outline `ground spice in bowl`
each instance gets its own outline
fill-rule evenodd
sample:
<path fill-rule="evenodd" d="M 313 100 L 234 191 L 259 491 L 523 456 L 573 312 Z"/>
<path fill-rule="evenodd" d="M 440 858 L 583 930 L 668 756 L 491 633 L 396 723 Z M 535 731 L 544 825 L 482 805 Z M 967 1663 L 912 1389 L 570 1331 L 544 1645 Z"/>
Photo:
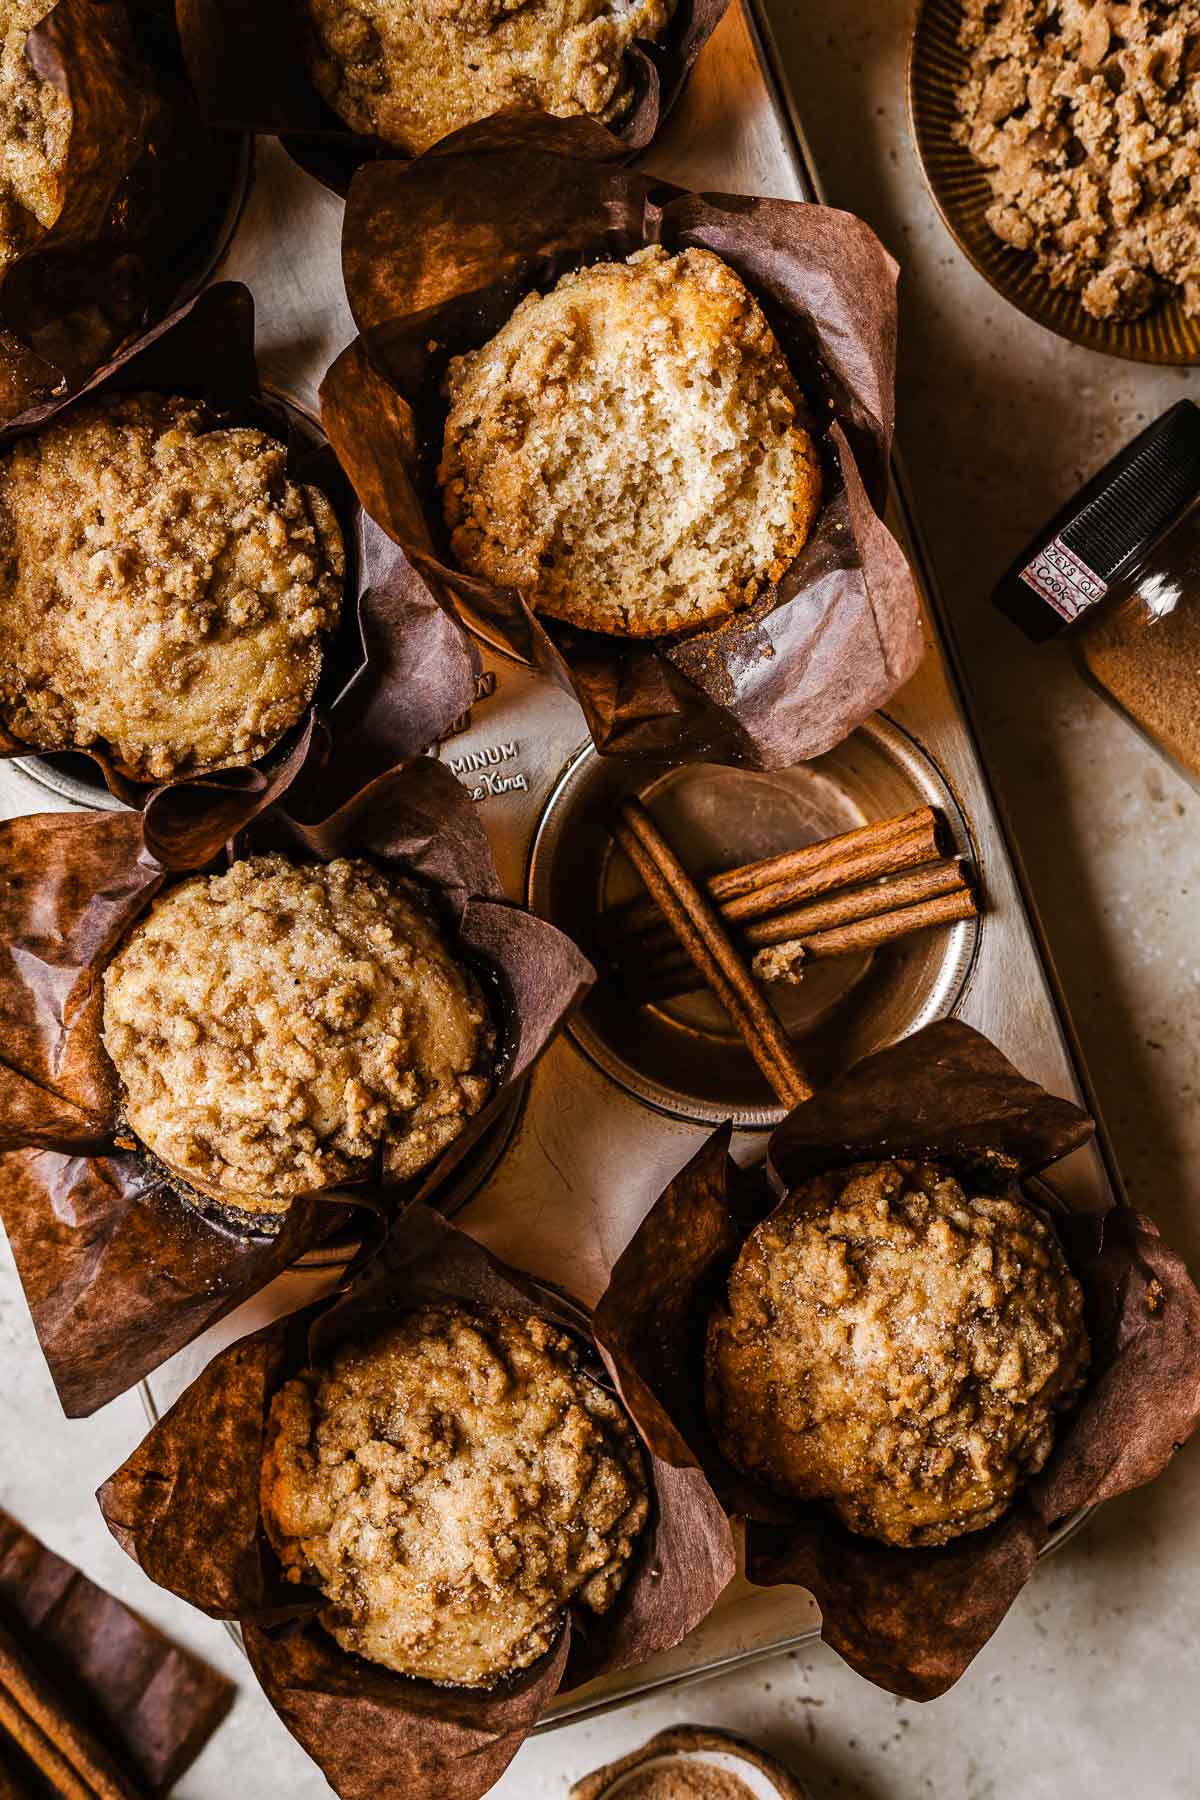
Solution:
<path fill-rule="evenodd" d="M 712 1765 L 689 1761 L 677 1761 L 639 1771 L 613 1791 L 613 1800 L 755 1800 L 752 1791 L 738 1776 Z"/>
<path fill-rule="evenodd" d="M 789 1770 L 749 1740 L 727 1731 L 683 1724 L 662 1731 L 626 1756 L 581 1778 L 570 1790 L 570 1800 L 767 1800 L 809 1800 L 807 1789 Z"/>

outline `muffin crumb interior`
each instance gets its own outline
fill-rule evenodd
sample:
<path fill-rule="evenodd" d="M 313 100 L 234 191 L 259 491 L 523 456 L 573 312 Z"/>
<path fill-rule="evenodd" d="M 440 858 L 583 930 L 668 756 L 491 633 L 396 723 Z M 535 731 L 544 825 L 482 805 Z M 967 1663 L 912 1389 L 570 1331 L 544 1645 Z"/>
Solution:
<path fill-rule="evenodd" d="M 72 119 L 71 102 L 53 83 L 39 79 L 26 56 L 26 36 L 53 8 L 56 0 L 0 0 L 0 137 L 4 151 L 0 175 L 0 273 L 57 221 L 63 204 L 63 175 L 68 153 Z"/>
<path fill-rule="evenodd" d="M 655 244 L 618 263 L 599 263 L 563 277 L 549 293 L 528 295 L 498 333 L 477 352 L 452 359 L 447 378 L 449 406 L 439 478 L 453 556 L 471 573 L 521 590 L 533 608 L 584 628 L 626 636 L 666 636 L 713 624 L 751 602 L 784 573 L 809 536 L 820 503 L 821 475 L 815 446 L 800 421 L 801 395 L 762 310 L 735 271 L 708 250 L 689 249 L 674 256 Z"/>
<path fill-rule="evenodd" d="M 660 40 L 672 15 L 672 0 L 374 0 L 305 0 L 304 47 L 310 74 L 324 100 L 354 131 L 375 136 L 415 156 L 456 129 L 513 108 L 542 110 L 559 117 L 588 116 L 616 124 L 632 103 L 633 83 L 626 53 L 635 40 Z"/>

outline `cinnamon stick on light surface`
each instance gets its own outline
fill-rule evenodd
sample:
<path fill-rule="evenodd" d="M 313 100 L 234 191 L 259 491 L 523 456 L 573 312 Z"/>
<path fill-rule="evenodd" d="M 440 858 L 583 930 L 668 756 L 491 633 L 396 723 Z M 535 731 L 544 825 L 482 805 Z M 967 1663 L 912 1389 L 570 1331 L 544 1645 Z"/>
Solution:
<path fill-rule="evenodd" d="M 0 1745 L 7 1737 L 55 1795 L 64 1800 L 146 1800 L 143 1790 L 128 1780 L 93 1734 L 73 1717 L 61 1696 L 45 1681 L 12 1634 L 0 1622 Z"/>
<path fill-rule="evenodd" d="M 810 1097 L 812 1092 L 778 1015 L 756 985 L 747 965 L 732 943 L 712 902 L 697 888 L 639 800 L 632 798 L 623 801 L 613 827 L 614 836 L 688 955 L 740 1031 L 753 1058 L 783 1104 L 791 1107 Z"/>

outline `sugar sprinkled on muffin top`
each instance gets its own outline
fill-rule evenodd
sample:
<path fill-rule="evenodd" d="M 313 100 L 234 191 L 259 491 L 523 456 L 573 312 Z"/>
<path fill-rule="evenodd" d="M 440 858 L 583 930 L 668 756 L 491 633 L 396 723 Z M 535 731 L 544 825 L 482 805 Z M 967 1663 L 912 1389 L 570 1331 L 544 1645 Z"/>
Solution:
<path fill-rule="evenodd" d="M 297 1195 L 368 1174 L 378 1156 L 384 1177 L 399 1181 L 419 1172 L 456 1137 L 490 1092 L 495 1035 L 478 983 L 449 950 L 428 914 L 377 869 L 355 858 L 298 866 L 275 854 L 236 861 L 226 874 L 192 876 L 169 889 L 125 940 L 104 975 L 103 1040 L 121 1083 L 124 1117 L 137 1138 L 183 1181 L 240 1213 L 280 1211 Z"/>
<path fill-rule="evenodd" d="M 573 1340 L 540 1318 L 478 1313 L 444 1303 L 422 1307 L 370 1342 L 340 1348 L 328 1372 L 309 1371 L 283 1385 L 272 1401 L 262 1475 L 262 1511 L 267 1532 L 290 1580 L 316 1584 L 328 1599 L 320 1621 L 342 1647 L 404 1674 L 457 1686 L 486 1687 L 533 1662 L 553 1646 L 571 1600 L 602 1614 L 626 1580 L 634 1544 L 649 1515 L 645 1479 L 635 1433 L 616 1399 L 586 1373 Z"/>
<path fill-rule="evenodd" d="M 284 446 L 257 428 L 214 429 L 208 409 L 198 401 L 147 393 L 89 402 L 0 456 L 0 717 L 14 735 L 38 750 L 106 748 L 121 771 L 136 780 L 157 781 L 254 761 L 299 721 L 317 686 L 326 638 L 338 621 L 346 566 L 341 533 L 330 502 L 318 489 L 288 480 Z"/>
<path fill-rule="evenodd" d="M 722 1446 L 736 1465 L 787 1496 L 829 1501 L 852 1530 L 901 1546 L 935 1545 L 990 1524 L 1009 1507 L 1020 1483 L 1042 1468 L 1052 1448 L 1057 1416 L 1077 1398 L 1089 1360 L 1082 1296 L 1049 1223 L 1017 1198 L 970 1195 L 952 1175 L 932 1165 L 885 1161 L 819 1177 L 798 1188 L 748 1238 L 730 1275 L 727 1298 L 710 1319 L 707 1352 L 709 1413 Z"/>

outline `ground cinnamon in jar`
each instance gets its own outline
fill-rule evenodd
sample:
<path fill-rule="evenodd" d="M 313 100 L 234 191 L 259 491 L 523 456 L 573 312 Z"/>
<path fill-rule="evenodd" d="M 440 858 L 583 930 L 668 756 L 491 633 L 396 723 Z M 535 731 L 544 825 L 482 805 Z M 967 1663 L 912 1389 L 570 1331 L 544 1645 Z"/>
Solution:
<path fill-rule="evenodd" d="M 1183 400 L 1150 426 L 1084 487 L 1020 556 L 996 589 L 995 602 L 1038 642 L 1069 628 L 1071 649 L 1085 676 L 1196 784 L 1200 787 L 1200 407 Z"/>
<path fill-rule="evenodd" d="M 1117 697 L 1130 718 L 1192 776 L 1200 780 L 1200 603 L 1178 606 L 1147 631 L 1140 603 L 1099 616 L 1082 627 L 1079 650 L 1087 672 L 1105 691 Z"/>

